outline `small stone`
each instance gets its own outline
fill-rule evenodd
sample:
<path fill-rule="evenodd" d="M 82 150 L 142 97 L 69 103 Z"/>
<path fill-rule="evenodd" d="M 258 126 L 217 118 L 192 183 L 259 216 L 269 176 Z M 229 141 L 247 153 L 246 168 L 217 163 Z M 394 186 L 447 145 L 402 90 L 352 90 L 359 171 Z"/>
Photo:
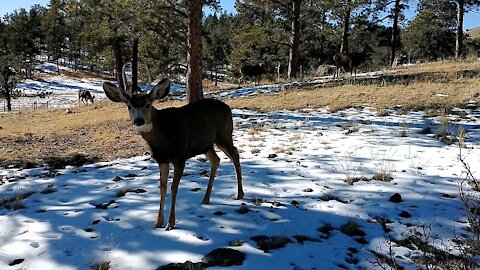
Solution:
<path fill-rule="evenodd" d="M 277 156 L 277 154 L 276 154 L 272 153 L 274 154 L 270 154 L 269 153 L 268 158 L 272 159 L 270 158 L 276 158 Z"/>
<path fill-rule="evenodd" d="M 114 182 L 118 182 L 123 180 L 120 176 L 116 176 L 113 180 Z"/>
<path fill-rule="evenodd" d="M 233 249 L 225 248 L 217 248 L 212 251 L 203 258 L 202 257 L 202 262 L 210 266 L 225 266 L 242 265 L 244 261 L 246 256 L 243 252 Z"/>
<path fill-rule="evenodd" d="M 313 189 L 309 188 L 307 188 L 302 191 L 304 192 L 313 192 Z"/>
<path fill-rule="evenodd" d="M 9 266 L 13 266 L 18 264 L 22 264 L 20 263 L 24 262 L 25 259 L 21 258 L 22 259 L 16 259 L 9 263 Z"/>
<path fill-rule="evenodd" d="M 213 213 L 214 215 L 219 216 L 225 215 L 226 213 L 221 211 L 217 211 Z"/>
<path fill-rule="evenodd" d="M 237 212 L 241 214 L 245 214 L 249 212 L 251 210 L 244 204 L 242 204 L 238 210 L 236 210 Z"/>
<path fill-rule="evenodd" d="M 402 211 L 399 215 L 400 217 L 405 218 L 410 218 L 411 216 L 411 214 L 406 211 Z"/>
<path fill-rule="evenodd" d="M 244 243 L 244 241 L 240 240 L 232 240 L 228 242 L 228 245 L 234 247 L 242 246 Z"/>
<path fill-rule="evenodd" d="M 255 236 L 251 237 L 251 240 L 255 241 L 260 249 L 266 252 L 273 249 L 277 249 L 285 247 L 288 243 L 292 243 L 292 242 L 288 237 L 282 236 L 271 236 L 271 237 L 263 235 L 258 235 L 260 236 Z"/>
<path fill-rule="evenodd" d="M 402 202 L 402 198 L 400 194 L 398 193 L 396 193 L 392 195 L 389 199 L 389 201 L 396 203 L 398 203 Z"/>

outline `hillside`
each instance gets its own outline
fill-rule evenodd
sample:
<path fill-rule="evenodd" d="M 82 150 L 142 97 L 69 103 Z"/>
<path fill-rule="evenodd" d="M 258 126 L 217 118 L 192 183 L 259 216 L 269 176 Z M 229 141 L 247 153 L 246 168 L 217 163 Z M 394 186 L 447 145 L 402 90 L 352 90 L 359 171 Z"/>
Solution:
<path fill-rule="evenodd" d="M 0 114 L 0 167 L 15 164 L 19 166 L 30 166 L 47 162 L 59 162 L 62 157 L 68 161 L 76 158 L 94 161 L 105 161 L 120 157 L 130 157 L 145 153 L 148 150 L 142 140 L 131 127 L 125 106 L 107 101 L 101 89 L 101 80 L 80 78 L 81 84 L 73 77 L 60 76 L 42 79 L 39 83 L 26 83 L 20 86 L 24 91 L 31 93 L 28 87 L 34 85 L 37 91 L 54 91 L 49 102 L 53 108 L 58 101 L 60 109 L 28 109 L 7 114 Z M 419 79 L 419 83 L 411 79 L 383 85 L 361 85 L 343 84 L 339 86 L 284 90 L 276 86 L 245 87 L 217 94 L 226 97 L 226 102 L 234 108 L 243 108 L 262 111 L 319 109 L 328 108 L 331 112 L 353 108 L 372 108 L 380 113 L 393 108 L 405 112 L 412 109 L 425 111 L 431 117 L 455 112 L 450 109 L 457 107 L 465 107 L 470 100 L 478 102 L 480 77 L 480 62 L 454 62 L 444 61 L 399 68 L 394 72 L 405 78 L 409 76 Z M 87 89 L 94 92 L 99 102 L 93 105 L 79 107 L 76 95 L 77 90 L 90 84 Z M 157 107 L 180 106 L 185 102 L 179 100 L 171 101 L 159 102 Z M 470 78 L 458 77 L 459 73 L 478 74 Z M 31 103 L 23 98 L 20 102 Z M 215 96 L 215 92 L 209 94 Z M 173 92 L 178 93 L 178 89 Z"/>
<path fill-rule="evenodd" d="M 74 96 L 78 88 L 98 89 L 102 81 L 94 78 L 78 81 L 70 77 L 48 77 L 38 84 L 31 82 L 24 85 L 42 91 L 52 88 L 61 108 L 24 109 L 0 116 L 0 269 L 12 270 L 20 268 L 81 270 L 86 269 L 204 269 L 215 265 L 219 269 L 400 269 L 478 269 L 480 256 L 476 245 L 479 234 L 477 208 L 480 129 L 479 62 L 458 63 L 445 61 L 383 71 L 381 76 L 399 76 L 389 82 L 358 78 L 352 85 L 345 79 L 332 86 L 328 78 L 312 78 L 308 81 L 277 85 L 240 88 L 208 93 L 225 100 L 233 108 L 234 142 L 240 154 L 245 198 L 235 201 L 237 190 L 234 167 L 226 155 L 218 151 L 221 160 L 209 205 L 200 205 L 210 174 L 210 167 L 203 154 L 188 160 L 180 183 L 176 206 L 176 225 L 171 231 L 153 227 L 159 210 L 159 167 L 150 157 L 143 141 L 133 130 L 125 106 L 104 100 L 100 91 L 94 93 L 102 100 L 93 105 L 79 106 Z M 183 93 L 154 105 L 159 108 L 184 105 Z M 170 213 L 171 196 L 169 188 L 166 203 L 166 219 Z M 289 88 L 304 83 L 310 87 Z"/>
<path fill-rule="evenodd" d="M 467 31 L 466 30 L 466 34 L 468 34 L 470 38 L 474 39 L 479 38 L 480 38 L 480 27 L 475 27 L 477 28 L 473 28 Z"/>

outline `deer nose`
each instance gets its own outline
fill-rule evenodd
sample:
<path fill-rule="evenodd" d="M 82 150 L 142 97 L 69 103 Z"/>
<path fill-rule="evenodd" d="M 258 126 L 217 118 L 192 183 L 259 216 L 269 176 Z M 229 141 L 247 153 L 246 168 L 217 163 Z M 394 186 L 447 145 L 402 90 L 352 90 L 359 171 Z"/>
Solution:
<path fill-rule="evenodd" d="M 135 126 L 141 126 L 145 124 L 145 120 L 142 118 L 135 118 L 133 122 Z"/>

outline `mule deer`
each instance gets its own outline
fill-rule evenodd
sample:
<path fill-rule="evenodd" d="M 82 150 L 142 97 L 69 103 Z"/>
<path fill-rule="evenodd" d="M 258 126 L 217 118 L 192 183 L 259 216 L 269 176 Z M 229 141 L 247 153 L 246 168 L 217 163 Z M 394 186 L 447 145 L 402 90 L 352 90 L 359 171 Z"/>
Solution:
<path fill-rule="evenodd" d="M 346 73 L 346 71 L 350 71 L 351 76 L 355 76 L 356 78 L 356 71 L 358 66 L 364 62 L 366 58 L 366 54 L 364 52 L 360 52 L 346 53 L 342 52 L 334 55 L 334 58 L 333 58 L 335 62 L 336 68 L 333 78 L 337 77 L 338 79 L 340 69 L 343 69 Z"/>
<path fill-rule="evenodd" d="M 95 96 L 94 96 L 87 90 L 79 90 L 78 95 L 78 99 L 79 105 L 80 107 L 80 101 L 82 101 L 85 105 L 89 105 L 88 104 L 89 99 L 90 101 L 93 105 Z"/>
<path fill-rule="evenodd" d="M 136 85 L 132 85 L 130 90 L 120 88 L 108 82 L 103 83 L 103 88 L 108 98 L 115 102 L 122 102 L 127 105 L 130 117 L 136 130 L 149 145 L 153 159 L 159 164 L 160 172 L 160 190 L 161 194 L 159 211 L 156 222 L 155 227 L 163 227 L 164 217 L 164 209 L 169 171 L 169 164 L 173 162 L 174 170 L 173 181 L 171 187 L 172 198 L 170 215 L 166 229 L 171 230 L 175 224 L 175 204 L 179 183 L 182 176 L 186 160 L 198 154 L 205 154 L 211 165 L 210 176 L 206 192 L 201 204 L 209 203 L 214 180 L 220 161 L 214 149 L 214 144 L 228 156 L 235 166 L 238 188 L 237 199 L 242 199 L 244 195 L 242 184 L 241 170 L 238 151 L 234 146 L 232 136 L 233 128 L 232 113 L 230 107 L 221 101 L 210 99 L 205 99 L 177 108 L 156 109 L 151 105 L 155 100 L 164 98 L 169 92 L 170 86 L 170 79 L 163 79 L 149 92 L 143 91 Z"/>
<path fill-rule="evenodd" d="M 244 65 L 240 68 L 240 72 L 241 76 L 240 81 L 244 81 L 248 78 L 252 80 L 254 80 L 255 86 L 256 86 L 260 84 L 261 75 L 265 73 L 265 68 L 261 62 L 260 64 L 250 65 Z"/>

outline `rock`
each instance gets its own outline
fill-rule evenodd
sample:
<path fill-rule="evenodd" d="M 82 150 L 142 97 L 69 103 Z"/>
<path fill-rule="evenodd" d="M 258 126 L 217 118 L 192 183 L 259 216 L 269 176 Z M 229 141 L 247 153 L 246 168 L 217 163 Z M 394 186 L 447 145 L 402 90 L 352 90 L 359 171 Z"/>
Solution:
<path fill-rule="evenodd" d="M 396 203 L 398 203 L 402 202 L 402 198 L 400 194 L 398 193 L 396 193 L 392 195 L 389 199 L 389 201 Z"/>
<path fill-rule="evenodd" d="M 250 210 L 247 205 L 243 204 L 242 204 L 238 210 L 236 210 L 237 212 L 241 214 L 245 214 L 249 212 Z"/>
<path fill-rule="evenodd" d="M 313 192 L 313 189 L 309 188 L 307 188 L 302 191 L 304 192 Z"/>
<path fill-rule="evenodd" d="M 158 267 L 157 270 L 202 270 L 207 268 L 207 264 L 206 266 L 204 262 L 193 263 L 189 261 L 188 261 L 184 263 L 170 263 L 170 264 Z"/>
<path fill-rule="evenodd" d="M 268 158 L 276 158 L 277 156 L 277 154 L 276 154 L 272 153 L 274 154 L 270 154 L 269 153 Z"/>
<path fill-rule="evenodd" d="M 217 216 L 221 216 L 227 214 L 225 212 L 219 211 L 215 211 L 213 214 Z"/>
<path fill-rule="evenodd" d="M 113 180 L 114 182 L 118 182 L 123 180 L 120 176 L 116 176 Z"/>
<path fill-rule="evenodd" d="M 22 259 L 16 259 L 9 263 L 9 266 L 13 266 L 18 264 L 22 264 L 20 263 L 24 262 L 25 259 L 21 258 Z"/>
<path fill-rule="evenodd" d="M 234 247 L 242 246 L 244 243 L 244 241 L 240 240 L 233 240 L 229 241 L 228 245 Z"/>
<path fill-rule="evenodd" d="M 263 235 L 258 235 L 260 236 L 255 236 L 251 237 L 251 240 L 255 241 L 260 249 L 266 252 L 273 249 L 277 249 L 285 247 L 288 243 L 292 243 L 292 242 L 288 237 L 282 236 L 271 236 L 271 237 Z"/>
<path fill-rule="evenodd" d="M 242 252 L 234 249 L 224 248 L 217 248 L 212 251 L 203 258 L 202 261 L 204 263 L 208 266 L 225 266 L 242 265 L 245 259 L 246 255 Z"/>
<path fill-rule="evenodd" d="M 411 214 L 406 211 L 402 211 L 399 215 L 400 217 L 405 218 L 410 218 L 411 216 Z"/>

